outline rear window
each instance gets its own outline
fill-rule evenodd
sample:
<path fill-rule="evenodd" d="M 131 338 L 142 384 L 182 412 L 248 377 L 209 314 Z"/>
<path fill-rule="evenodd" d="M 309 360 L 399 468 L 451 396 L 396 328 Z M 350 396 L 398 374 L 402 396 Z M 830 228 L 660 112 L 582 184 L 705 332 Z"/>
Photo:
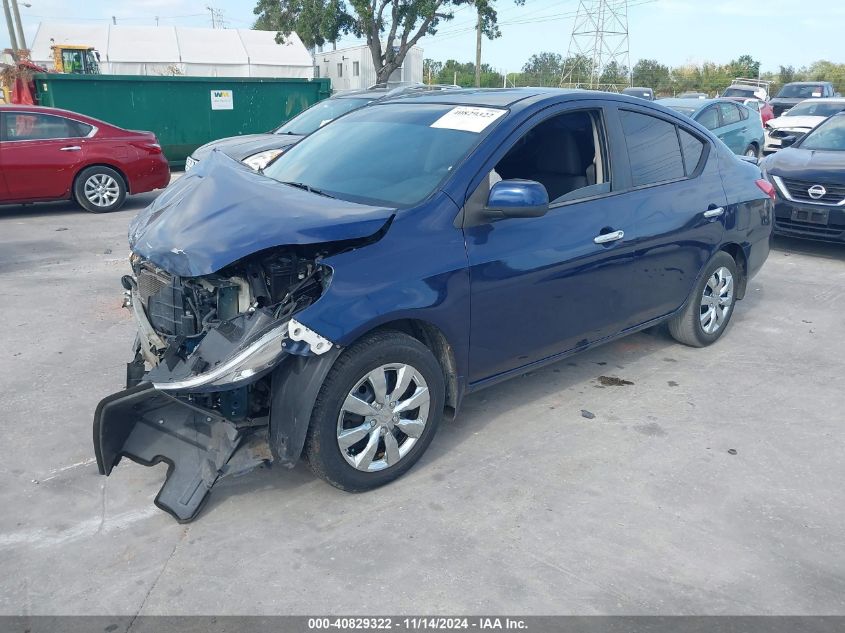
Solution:
<path fill-rule="evenodd" d="M 627 145 L 632 178 L 632 184 L 636 187 L 682 178 L 686 175 L 675 125 L 655 117 L 629 111 L 619 111 Z"/>
<path fill-rule="evenodd" d="M 724 92 L 722 96 L 727 97 L 744 97 L 753 96 L 755 93 L 753 88 L 728 87 Z"/>

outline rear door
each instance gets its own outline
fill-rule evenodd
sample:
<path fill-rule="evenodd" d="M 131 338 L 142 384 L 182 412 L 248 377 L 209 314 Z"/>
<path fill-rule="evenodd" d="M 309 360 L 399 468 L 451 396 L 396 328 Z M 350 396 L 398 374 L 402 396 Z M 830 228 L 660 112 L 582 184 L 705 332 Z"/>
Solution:
<path fill-rule="evenodd" d="M 743 154 L 748 144 L 746 120 L 743 119 L 739 108 L 736 104 L 729 102 L 721 102 L 717 104 L 721 117 L 721 125 L 716 131 L 719 138 L 736 154 Z"/>
<path fill-rule="evenodd" d="M 4 111 L 0 123 L 0 141 L 2 145 L 2 168 L 6 183 L 6 200 L 32 200 L 69 197 L 73 179 L 83 161 L 83 149 L 87 136 L 95 131 L 93 127 L 61 116 L 25 111 Z"/>
<path fill-rule="evenodd" d="M 618 123 L 628 149 L 616 157 L 617 162 L 624 162 L 629 181 L 624 184 L 629 190 L 617 198 L 617 205 L 632 209 L 634 215 L 625 239 L 634 247 L 635 265 L 630 273 L 629 327 L 643 324 L 673 312 L 685 302 L 701 269 L 721 242 L 724 232 L 726 196 L 722 184 L 716 151 L 708 138 L 694 129 L 655 111 L 633 108 L 626 105 L 618 109 Z"/>

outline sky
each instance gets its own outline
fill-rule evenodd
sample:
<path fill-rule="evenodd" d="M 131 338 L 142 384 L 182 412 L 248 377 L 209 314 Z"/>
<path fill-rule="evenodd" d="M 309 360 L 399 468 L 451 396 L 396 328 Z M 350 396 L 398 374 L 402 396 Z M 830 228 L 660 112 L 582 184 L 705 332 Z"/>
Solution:
<path fill-rule="evenodd" d="M 803 3 L 793 0 L 629 0 L 629 47 L 631 64 L 642 58 L 652 58 L 670 66 L 707 61 L 725 63 L 745 53 L 762 62 L 762 70 L 777 72 L 779 65 L 803 66 L 820 59 L 845 63 L 842 28 L 845 23 L 845 2 L 841 0 L 815 0 L 810 11 Z M 40 21 L 107 22 L 115 16 L 119 25 L 155 25 L 157 15 L 160 25 L 208 27 L 212 25 L 209 4 L 218 9 L 227 28 L 249 28 L 254 20 L 252 0 L 53 0 L 18 0 L 27 39 L 31 43 Z M 483 61 L 501 72 L 517 72 L 533 53 L 549 51 L 566 55 L 579 0 L 526 0 L 525 6 L 517 6 L 510 0 L 496 0 L 502 37 L 483 41 Z M 463 7 L 456 11 L 452 21 L 442 25 L 436 35 L 424 37 L 420 42 L 425 57 L 443 61 L 450 58 L 468 62 L 475 58 L 475 17 L 471 9 Z M 10 46 L 6 25 L 0 29 L 0 49 Z M 346 38 L 338 46 L 357 44 L 353 38 Z"/>

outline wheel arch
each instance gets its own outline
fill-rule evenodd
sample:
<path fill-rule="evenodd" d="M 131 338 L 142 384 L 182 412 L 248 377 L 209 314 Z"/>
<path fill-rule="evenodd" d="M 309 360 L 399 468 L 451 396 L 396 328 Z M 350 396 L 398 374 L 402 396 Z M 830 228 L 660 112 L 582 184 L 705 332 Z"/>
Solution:
<path fill-rule="evenodd" d="M 71 186 L 71 195 L 75 197 L 75 190 L 77 182 L 82 172 L 92 167 L 105 167 L 116 171 L 122 178 L 126 187 L 126 192 L 127 196 L 132 193 L 130 181 L 124 170 L 115 165 L 99 161 L 81 166 L 74 175 Z"/>
<path fill-rule="evenodd" d="M 736 299 L 739 300 L 745 296 L 747 286 L 748 274 L 748 260 L 744 249 L 738 243 L 729 243 L 722 246 L 720 250 L 726 252 L 733 258 L 740 273 L 740 279 L 737 285 L 737 290 Z"/>
<path fill-rule="evenodd" d="M 435 325 L 425 320 L 410 318 L 406 318 L 386 322 L 363 334 L 359 338 L 366 336 L 376 330 L 394 330 L 402 332 L 418 340 L 430 350 L 435 357 L 442 370 L 446 387 L 445 400 L 445 414 L 449 419 L 454 419 L 460 402 L 460 395 L 457 366 L 454 350 L 442 330 Z"/>

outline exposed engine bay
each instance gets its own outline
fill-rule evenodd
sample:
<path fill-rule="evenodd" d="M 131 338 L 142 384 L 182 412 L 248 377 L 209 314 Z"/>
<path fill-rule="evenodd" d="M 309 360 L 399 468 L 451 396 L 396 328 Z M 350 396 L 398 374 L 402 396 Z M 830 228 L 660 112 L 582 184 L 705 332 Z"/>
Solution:
<path fill-rule="evenodd" d="M 179 277 L 133 253 L 130 259 L 133 274 L 121 278 L 125 293 L 124 305 L 133 312 L 138 326 L 133 361 L 127 364 L 127 389 L 103 400 L 95 413 L 95 450 L 101 472 L 107 475 L 123 456 L 148 466 L 163 460 L 170 464 L 167 479 L 155 503 L 181 521 L 189 521 L 197 514 L 211 486 L 221 476 L 243 473 L 278 457 L 287 467 L 295 463 L 307 425 L 301 423 L 305 416 L 271 430 L 271 410 L 275 397 L 280 415 L 285 412 L 285 394 L 293 394 L 297 387 L 273 387 L 273 370 L 286 363 L 291 367 L 328 352 L 334 345 L 295 320 L 294 315 L 317 300 L 331 281 L 331 269 L 319 261 L 328 252 L 304 249 L 275 249 L 235 263 L 213 274 L 197 277 Z"/>

